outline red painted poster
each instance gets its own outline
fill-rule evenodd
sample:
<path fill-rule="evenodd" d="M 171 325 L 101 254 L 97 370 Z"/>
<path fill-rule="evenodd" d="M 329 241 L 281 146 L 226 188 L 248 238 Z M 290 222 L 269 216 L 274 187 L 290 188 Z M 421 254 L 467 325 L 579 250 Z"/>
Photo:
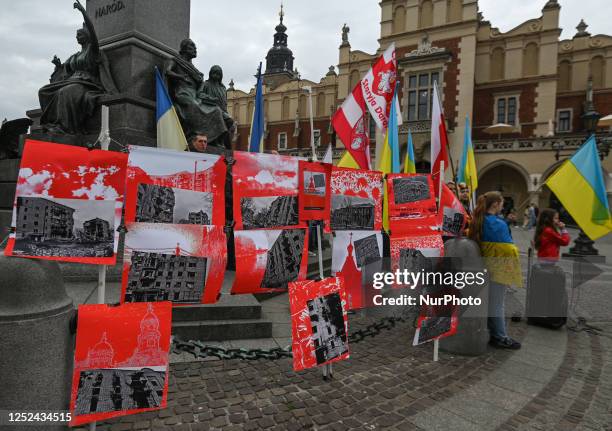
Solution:
<path fill-rule="evenodd" d="M 346 295 L 342 277 L 333 277 L 318 281 L 308 280 L 289 283 L 289 299 L 292 324 L 292 342 L 293 364 L 294 370 L 297 371 L 344 360 L 349 358 L 347 311 Z"/>
<path fill-rule="evenodd" d="M 209 225 L 225 225 L 225 187 L 226 165 L 222 156 L 192 152 L 184 152 L 148 147 L 130 146 L 127 177 L 125 218 L 126 222 Z"/>
<path fill-rule="evenodd" d="M 19 173 L 13 207 L 12 230 L 5 251 L 5 255 L 94 264 L 115 265 L 117 248 L 124 195 L 127 155 L 122 153 L 98 150 L 31 140 L 26 140 Z"/>
<path fill-rule="evenodd" d="M 331 178 L 331 216 L 330 223 L 326 224 L 326 231 L 351 230 L 382 230 L 383 173 L 379 172 L 333 167 Z"/>
<path fill-rule="evenodd" d="M 389 204 L 389 224 L 391 232 L 396 235 L 407 234 L 413 234 L 426 235 L 439 230 L 436 202 L 431 175 L 415 174 L 387 174 L 387 181 Z"/>
<path fill-rule="evenodd" d="M 127 223 L 122 281 L 122 302 L 141 302 L 170 301 L 174 304 L 213 303 L 217 302 L 222 286 L 227 261 L 226 238 L 223 226 L 209 226 L 182 224 L 178 225 L 152 223 Z"/>
<path fill-rule="evenodd" d="M 308 254 L 307 243 L 308 245 L 307 229 L 266 230 L 238 231 L 234 232 L 236 263 L 236 274 L 231 294 L 258 293 L 267 293 L 279 291 L 286 291 L 289 282 L 305 279 L 307 274 Z"/>
<path fill-rule="evenodd" d="M 170 302 L 125 304 L 115 307 L 102 304 L 96 305 L 79 305 L 77 331 L 70 408 L 72 419 L 70 425 L 74 426 L 121 416 L 166 408 L 167 401 L 168 381 L 168 355 L 170 343 L 172 309 Z"/>
<path fill-rule="evenodd" d="M 232 168 L 233 182 L 233 213 L 236 230 L 267 229 L 273 229 L 305 227 L 304 223 L 299 220 L 298 199 L 298 158 L 268 154 L 240 152 L 234 152 L 235 163 Z"/>
<path fill-rule="evenodd" d="M 421 236 L 397 236 L 392 233 L 390 240 L 391 272 L 402 271 L 406 270 L 414 273 L 424 271 L 434 271 L 436 264 L 436 258 L 443 256 L 444 250 L 444 246 L 441 235 L 437 234 Z M 417 288 L 421 286 L 403 286 L 397 286 L 404 288 L 411 287 Z"/>
<path fill-rule="evenodd" d="M 426 307 L 426 309 L 422 309 L 417 323 L 417 327 L 413 341 L 413 346 L 454 335 L 457 331 L 458 323 L 458 307 L 450 306 L 438 306 Z M 443 295 L 439 296 L 440 300 Z"/>
<path fill-rule="evenodd" d="M 454 193 L 444 183 L 441 196 L 440 209 L 438 216 L 438 222 L 442 229 L 443 235 L 448 236 L 458 236 L 462 235 L 467 223 L 467 214 L 462 204 Z"/>
<path fill-rule="evenodd" d="M 299 161 L 299 220 L 324 220 L 328 222 L 330 217 L 331 191 L 330 185 L 332 165 L 326 163 Z"/>

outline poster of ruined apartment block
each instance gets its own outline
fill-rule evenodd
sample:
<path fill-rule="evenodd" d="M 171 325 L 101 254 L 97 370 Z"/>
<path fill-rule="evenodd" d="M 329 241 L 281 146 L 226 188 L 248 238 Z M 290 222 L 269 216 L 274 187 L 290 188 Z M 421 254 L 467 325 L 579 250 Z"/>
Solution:
<path fill-rule="evenodd" d="M 433 184 L 430 175 L 414 174 L 388 174 L 387 179 L 387 186 L 389 198 L 389 225 L 391 232 L 398 234 L 408 234 L 427 235 L 440 230 Z"/>
<path fill-rule="evenodd" d="M 124 195 L 127 155 L 121 153 L 83 148 L 40 141 L 26 140 L 17 183 L 13 211 L 12 228 L 4 255 L 95 264 L 115 265 L 119 233 L 117 229 L 120 224 Z"/>
<path fill-rule="evenodd" d="M 417 236 L 402 236 L 396 235 L 392 232 L 390 239 L 391 273 L 397 270 L 403 271 L 406 270 L 412 272 L 431 271 L 435 269 L 438 259 L 443 256 L 444 249 L 444 245 L 440 234 L 436 234 Z M 403 285 L 398 287 L 413 287 Z M 422 286 L 414 286 L 415 289 Z"/>
<path fill-rule="evenodd" d="M 333 277 L 318 281 L 307 280 L 289 283 L 289 298 L 292 326 L 292 341 L 293 363 L 294 370 L 297 371 L 343 360 L 349 358 L 347 308 L 347 302 L 344 287 L 344 281 L 342 277 Z"/>
<path fill-rule="evenodd" d="M 171 302 L 158 303 L 139 303 L 110 306 L 104 304 L 79 306 L 70 409 L 72 416 L 71 426 L 75 426 L 101 420 L 165 408 L 167 403 L 168 379 L 168 355 L 170 344 Z"/>
<path fill-rule="evenodd" d="M 460 236 L 467 224 L 467 213 L 463 205 L 452 191 L 444 183 L 443 185 L 440 202 L 439 221 L 445 236 Z"/>
<path fill-rule="evenodd" d="M 222 156 L 203 153 L 181 152 L 157 148 L 130 146 L 130 153 L 128 162 L 125 219 L 130 222 L 205 225 L 225 225 L 225 187 L 226 165 Z"/>
<path fill-rule="evenodd" d="M 267 230 L 235 231 L 236 274 L 231 294 L 255 293 L 267 293 L 287 290 L 288 283 L 306 278 L 308 257 L 307 240 L 307 229 L 288 229 L 284 230 Z"/>
<path fill-rule="evenodd" d="M 128 223 L 126 236 L 122 284 L 122 302 L 147 302 L 170 301 L 174 304 L 215 303 L 221 290 L 227 261 L 226 238 L 223 227 L 184 224 L 176 225 L 149 223 Z"/>
<path fill-rule="evenodd" d="M 300 220 L 324 220 L 328 222 L 330 217 L 331 175 L 332 165 L 324 163 L 299 161 L 299 216 Z"/>
<path fill-rule="evenodd" d="M 358 170 L 333 167 L 331 177 L 331 209 L 330 222 L 326 224 L 326 231 L 353 230 L 382 230 L 382 216 L 383 176 L 380 172 Z"/>

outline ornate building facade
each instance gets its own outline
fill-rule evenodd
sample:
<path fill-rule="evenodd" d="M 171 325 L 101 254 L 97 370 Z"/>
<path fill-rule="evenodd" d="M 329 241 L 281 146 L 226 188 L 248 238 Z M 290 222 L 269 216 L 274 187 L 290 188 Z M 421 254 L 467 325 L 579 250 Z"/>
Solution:
<path fill-rule="evenodd" d="M 413 133 L 417 169 L 423 173 L 429 170 L 430 117 L 433 81 L 438 83 L 448 129 L 453 168 L 458 164 L 463 144 L 466 117 L 470 117 L 481 191 L 501 190 L 507 201 L 520 212 L 530 201 L 544 207 L 556 204 L 542 182 L 588 137 L 582 119 L 587 107 L 587 95 L 591 94 L 594 109 L 602 116 L 612 114 L 612 36 L 592 35 L 583 20 L 578 24 L 576 34 L 570 39 L 560 40 L 559 17 L 563 10 L 556 0 L 542 1 L 542 14 L 502 33 L 478 12 L 478 0 L 382 0 L 379 46 L 377 53 L 368 53 L 352 48 L 345 31 L 339 49 L 339 62 L 318 83 L 300 78 L 296 70 L 264 75 L 265 119 L 266 123 L 265 148 L 291 154 L 308 154 L 310 150 L 310 131 L 306 87 L 312 87 L 315 138 L 322 154 L 330 141 L 335 147 L 335 158 L 341 154 L 344 145 L 335 139 L 330 123 L 331 115 L 383 51 L 394 41 L 396 47 L 400 84 L 400 102 L 404 121 L 400 131 L 400 141 L 404 152 L 409 128 Z M 255 90 L 246 93 L 229 86 L 228 103 L 240 126 L 234 148 L 243 150 L 247 148 Z M 281 19 L 271 52 L 285 52 L 287 66 L 294 61 Z M 484 130 L 498 122 L 512 126 L 504 134 L 489 135 Z M 609 194 L 612 189 L 612 160 L 605 158 L 603 162 Z M 607 129 L 598 129 L 598 138 L 604 151 L 612 135 Z M 373 153 L 377 137 L 373 125 L 370 129 Z"/>

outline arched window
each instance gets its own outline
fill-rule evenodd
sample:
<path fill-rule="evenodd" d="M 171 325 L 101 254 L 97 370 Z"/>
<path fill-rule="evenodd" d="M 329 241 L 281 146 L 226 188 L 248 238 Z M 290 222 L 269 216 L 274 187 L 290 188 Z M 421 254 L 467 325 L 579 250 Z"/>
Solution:
<path fill-rule="evenodd" d="M 299 114 L 300 118 L 309 118 L 309 113 L 307 97 L 307 96 L 303 94 L 299 96 Z"/>
<path fill-rule="evenodd" d="M 523 51 L 523 77 L 534 76 L 538 74 L 539 66 L 539 49 L 537 44 L 532 42 L 532 43 L 527 44 Z"/>
<path fill-rule="evenodd" d="M 393 17 L 393 33 L 401 33 L 405 31 L 406 14 L 406 10 L 404 6 L 399 6 L 394 10 Z"/>
<path fill-rule="evenodd" d="M 447 5 L 447 22 L 457 22 L 462 20 L 463 9 L 462 0 L 448 0 Z"/>
<path fill-rule="evenodd" d="M 500 80 L 504 79 L 505 75 L 505 50 L 500 47 L 496 47 L 492 52 L 490 62 L 490 80 Z"/>
<path fill-rule="evenodd" d="M 572 66 L 570 60 L 564 60 L 559 63 L 558 70 L 559 77 L 558 80 L 558 91 L 571 91 L 572 85 L 571 86 L 572 78 Z"/>
<path fill-rule="evenodd" d="M 592 58 L 590 65 L 590 72 L 592 76 L 593 82 L 593 88 L 597 89 L 598 88 L 603 88 L 605 85 L 605 59 L 601 56 L 597 56 Z"/>
<path fill-rule="evenodd" d="M 281 111 L 282 111 L 281 115 L 283 120 L 288 120 L 290 117 L 290 99 L 288 96 L 284 96 L 282 100 L 282 107 Z"/>
<path fill-rule="evenodd" d="M 349 83 L 349 91 L 350 93 L 360 80 L 360 74 L 358 70 L 354 70 L 350 72 Z"/>
<path fill-rule="evenodd" d="M 319 93 L 317 97 L 317 116 L 321 117 L 327 115 L 326 101 L 326 97 L 324 93 Z"/>
<path fill-rule="evenodd" d="M 421 4 L 419 22 L 420 23 L 419 28 L 425 28 L 433 26 L 433 4 L 431 0 L 423 0 Z"/>

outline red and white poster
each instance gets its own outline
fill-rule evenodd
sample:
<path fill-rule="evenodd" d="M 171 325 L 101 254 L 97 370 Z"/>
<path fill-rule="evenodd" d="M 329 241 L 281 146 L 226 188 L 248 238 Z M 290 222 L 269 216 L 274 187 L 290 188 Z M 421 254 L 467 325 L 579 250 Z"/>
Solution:
<path fill-rule="evenodd" d="M 209 225 L 225 225 L 225 193 L 226 165 L 222 156 L 192 152 L 182 152 L 165 149 L 135 146 L 131 146 L 128 165 L 125 217 L 126 222 Z"/>
<path fill-rule="evenodd" d="M 170 301 L 174 304 L 215 303 L 221 291 L 227 260 L 227 250 L 226 237 L 223 226 L 209 226 L 182 224 L 178 225 L 152 223 L 127 223 L 122 281 L 122 302 L 147 302 Z"/>
<path fill-rule="evenodd" d="M 431 175 L 413 174 L 387 174 L 387 181 L 389 204 L 389 224 L 391 232 L 396 235 L 415 234 L 426 235 L 439 230 L 436 202 Z"/>
<path fill-rule="evenodd" d="M 328 221 L 330 217 L 331 195 L 331 175 L 332 165 L 326 163 L 299 161 L 299 220 L 324 220 Z"/>
<path fill-rule="evenodd" d="M 266 293 L 281 291 L 286 291 L 289 282 L 305 279 L 307 275 L 308 255 L 308 237 L 307 229 L 294 229 L 274 230 L 262 229 L 264 230 L 235 231 L 234 235 L 236 262 L 236 272 L 231 294 Z"/>
<path fill-rule="evenodd" d="M 72 416 L 71 427 L 95 421 L 166 408 L 167 403 L 168 381 L 168 355 L 170 344 L 172 307 L 170 302 L 139 303 L 110 306 L 104 304 L 79 306 L 70 409 Z"/>
<path fill-rule="evenodd" d="M 402 271 L 406 270 L 415 273 L 423 271 L 434 271 L 437 259 L 436 258 L 443 257 L 444 251 L 444 245 L 441 235 L 437 234 L 420 236 L 397 236 L 392 233 L 390 240 L 391 272 L 398 270 Z M 421 287 L 419 286 L 396 286 L 399 287 Z"/>
<path fill-rule="evenodd" d="M 305 227 L 304 223 L 299 220 L 298 199 L 298 158 L 269 154 L 240 152 L 236 151 L 234 155 L 235 163 L 232 168 L 233 182 L 233 213 L 236 230 L 267 229 L 273 229 Z"/>
<path fill-rule="evenodd" d="M 438 215 L 438 222 L 442 229 L 443 235 L 448 236 L 461 236 L 467 224 L 467 214 L 462 204 L 454 193 L 444 183 L 441 195 L 440 208 Z"/>
<path fill-rule="evenodd" d="M 443 305 L 441 306 L 427 306 L 422 308 L 417 323 L 417 327 L 413 341 L 413 346 L 440 339 L 454 335 L 457 331 L 458 323 L 458 307 L 450 305 Z M 442 298 L 444 294 L 430 295 Z"/>
<path fill-rule="evenodd" d="M 13 207 L 12 230 L 4 254 L 8 256 L 33 257 L 43 259 L 94 264 L 115 265 L 117 248 L 124 195 L 127 155 L 122 153 L 98 150 L 89 150 L 85 148 L 32 140 L 26 140 L 19 173 Z"/>
<path fill-rule="evenodd" d="M 331 212 L 330 223 L 326 225 L 326 231 L 353 230 L 382 230 L 383 173 L 375 171 L 368 171 L 333 167 L 331 178 Z"/>
<path fill-rule="evenodd" d="M 289 299 L 292 324 L 292 342 L 293 364 L 294 370 L 297 371 L 344 360 L 349 358 L 347 311 L 346 298 L 342 277 L 325 278 L 319 282 L 311 280 L 300 281 L 289 284 Z"/>
<path fill-rule="evenodd" d="M 333 238 L 332 261 L 332 274 L 343 278 L 348 301 L 347 306 L 349 310 L 364 308 L 372 305 L 372 299 L 375 294 L 369 278 L 376 272 L 382 271 L 383 246 L 382 233 L 374 231 L 336 231 Z"/>
<path fill-rule="evenodd" d="M 387 129 L 391 103 L 396 85 L 397 71 L 397 67 L 395 47 L 395 43 L 391 43 L 364 77 L 361 81 L 361 86 L 365 102 L 373 119 L 376 121 L 378 128 L 384 131 Z"/>

